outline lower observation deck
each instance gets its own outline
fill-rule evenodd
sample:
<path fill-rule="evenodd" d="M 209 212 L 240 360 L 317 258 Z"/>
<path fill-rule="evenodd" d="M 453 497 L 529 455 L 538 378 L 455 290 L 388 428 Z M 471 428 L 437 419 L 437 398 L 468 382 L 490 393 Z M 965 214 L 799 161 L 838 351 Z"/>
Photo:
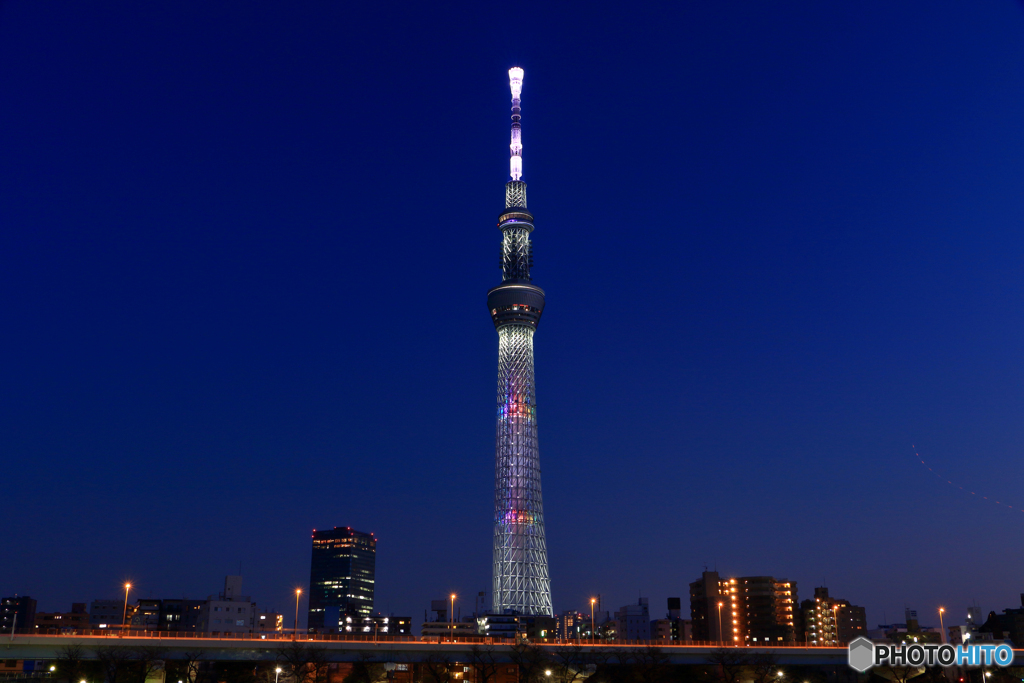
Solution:
<path fill-rule="evenodd" d="M 536 329 L 544 309 L 545 299 L 544 290 L 528 282 L 510 280 L 488 291 L 487 299 L 489 310 L 496 328 L 510 324 L 519 324 L 528 325 Z"/>

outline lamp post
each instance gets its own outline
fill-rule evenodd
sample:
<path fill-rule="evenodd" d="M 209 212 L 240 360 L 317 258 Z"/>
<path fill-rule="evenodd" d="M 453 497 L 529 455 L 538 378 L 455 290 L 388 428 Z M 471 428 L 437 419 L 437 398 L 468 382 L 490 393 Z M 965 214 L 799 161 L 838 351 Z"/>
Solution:
<path fill-rule="evenodd" d="M 302 588 L 296 588 L 295 591 L 296 600 L 295 613 L 293 640 L 297 640 L 297 632 L 298 634 L 297 626 L 298 610 L 300 597 L 302 592 Z"/>
<path fill-rule="evenodd" d="M 275 672 L 276 672 L 275 679 L 275 683 L 278 683 L 279 678 L 281 671 L 282 673 L 282 668 L 280 667 L 276 667 Z"/>
<path fill-rule="evenodd" d="M 457 595 L 453 593 L 450 596 L 451 603 L 450 624 L 450 641 L 454 643 L 454 601 Z"/>
<path fill-rule="evenodd" d="M 590 602 L 591 614 L 591 630 L 592 642 L 594 642 L 596 638 L 595 621 L 594 612 L 596 600 L 595 598 L 591 598 Z"/>
<path fill-rule="evenodd" d="M 124 586 L 125 590 L 125 595 L 123 616 L 122 623 L 122 630 L 124 630 L 127 625 L 126 620 L 127 605 L 128 597 L 128 593 L 131 587 L 130 582 L 126 582 Z"/>
<path fill-rule="evenodd" d="M 944 622 L 943 620 L 944 608 L 939 606 L 938 611 L 940 619 L 940 643 L 945 645 L 946 641 L 946 634 L 944 628 Z"/>
<path fill-rule="evenodd" d="M 837 646 L 840 644 L 839 633 L 838 610 L 840 606 L 838 603 L 834 603 L 832 608 L 834 621 L 835 635 L 835 643 Z"/>
<path fill-rule="evenodd" d="M 719 641 L 723 646 L 724 644 L 723 630 L 721 616 L 721 611 L 723 604 L 720 600 L 717 604 L 718 610 L 719 634 Z"/>

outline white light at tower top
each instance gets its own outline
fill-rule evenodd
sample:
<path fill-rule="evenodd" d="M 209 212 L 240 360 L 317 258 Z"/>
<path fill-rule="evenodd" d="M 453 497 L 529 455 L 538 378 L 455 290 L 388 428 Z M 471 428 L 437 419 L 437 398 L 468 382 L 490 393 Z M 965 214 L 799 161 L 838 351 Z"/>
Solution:
<path fill-rule="evenodd" d="M 518 99 L 521 95 L 524 72 L 523 68 L 518 67 L 509 68 L 510 89 L 514 99 Z"/>
<path fill-rule="evenodd" d="M 522 175 L 522 152 L 521 129 L 519 120 L 520 114 L 520 99 L 524 74 L 524 70 L 519 67 L 509 68 L 509 82 L 512 95 L 513 111 L 510 150 L 510 174 L 513 180 L 518 181 Z"/>

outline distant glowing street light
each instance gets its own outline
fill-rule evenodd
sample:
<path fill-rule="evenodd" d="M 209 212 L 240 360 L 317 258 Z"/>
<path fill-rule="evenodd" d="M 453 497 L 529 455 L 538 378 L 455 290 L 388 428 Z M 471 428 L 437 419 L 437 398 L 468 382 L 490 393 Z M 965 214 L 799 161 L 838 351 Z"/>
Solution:
<path fill-rule="evenodd" d="M 455 592 L 450 595 L 451 604 L 450 623 L 450 640 L 454 643 L 454 601 L 456 596 Z"/>
<path fill-rule="evenodd" d="M 946 633 L 945 633 L 943 617 L 945 611 L 943 607 L 939 607 L 938 611 L 940 619 L 940 643 L 945 644 L 946 642 Z"/>
<path fill-rule="evenodd" d="M 591 612 L 591 631 L 592 641 L 596 638 L 595 621 L 594 613 L 596 598 L 591 598 L 590 602 Z"/>
<path fill-rule="evenodd" d="M 545 670 L 545 676 L 551 676 L 552 672 L 551 670 Z"/>
<path fill-rule="evenodd" d="M 125 590 L 125 596 L 123 616 L 122 623 L 122 629 L 126 628 L 126 617 L 128 597 L 128 593 L 131 587 L 131 582 L 126 582 L 124 586 Z"/>
<path fill-rule="evenodd" d="M 723 606 L 723 602 L 720 601 L 717 603 L 718 611 L 719 637 L 720 642 L 724 643 L 723 631 L 722 630 L 721 610 Z"/>
<path fill-rule="evenodd" d="M 833 606 L 833 611 L 835 631 L 835 642 L 838 646 L 840 642 L 839 635 L 839 631 L 838 610 L 840 606 L 837 602 Z"/>
<path fill-rule="evenodd" d="M 298 634 L 297 623 L 299 602 L 302 591 L 301 587 L 295 589 L 296 603 L 295 611 L 294 632 L 293 639 L 297 641 L 297 632 Z"/>
<path fill-rule="evenodd" d="M 275 683 L 277 683 L 279 679 L 280 673 L 282 672 L 282 668 L 277 666 L 275 670 L 276 674 L 275 679 Z M 180 680 L 179 683 L 181 683 Z"/>

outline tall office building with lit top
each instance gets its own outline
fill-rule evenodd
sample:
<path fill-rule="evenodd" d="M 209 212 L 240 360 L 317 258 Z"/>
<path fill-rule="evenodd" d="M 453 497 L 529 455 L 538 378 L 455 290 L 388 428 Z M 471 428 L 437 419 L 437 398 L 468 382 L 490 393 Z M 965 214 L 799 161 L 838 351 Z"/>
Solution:
<path fill-rule="evenodd" d="M 312 537 L 312 550 L 309 594 L 308 629 L 320 631 L 326 628 L 336 628 L 338 624 L 325 624 L 325 615 L 329 612 L 334 615 L 370 616 L 373 610 L 376 542 L 374 535 L 353 530 L 348 527 L 336 527 L 330 530 L 314 530 Z"/>
<path fill-rule="evenodd" d="M 533 352 L 533 338 L 544 307 L 545 297 L 543 290 L 531 283 L 533 215 L 527 210 L 526 183 L 522 181 L 521 96 L 524 72 L 521 68 L 511 68 L 509 73 L 512 102 L 512 117 L 510 155 L 510 180 L 506 183 L 504 211 L 500 215 L 498 226 L 502 233 L 501 254 L 502 284 L 488 291 L 488 305 L 499 339 L 497 398 L 496 475 L 493 550 L 493 591 L 492 610 L 497 613 L 512 611 L 520 614 L 553 616 L 547 558 L 537 436 L 537 410 Z"/>

